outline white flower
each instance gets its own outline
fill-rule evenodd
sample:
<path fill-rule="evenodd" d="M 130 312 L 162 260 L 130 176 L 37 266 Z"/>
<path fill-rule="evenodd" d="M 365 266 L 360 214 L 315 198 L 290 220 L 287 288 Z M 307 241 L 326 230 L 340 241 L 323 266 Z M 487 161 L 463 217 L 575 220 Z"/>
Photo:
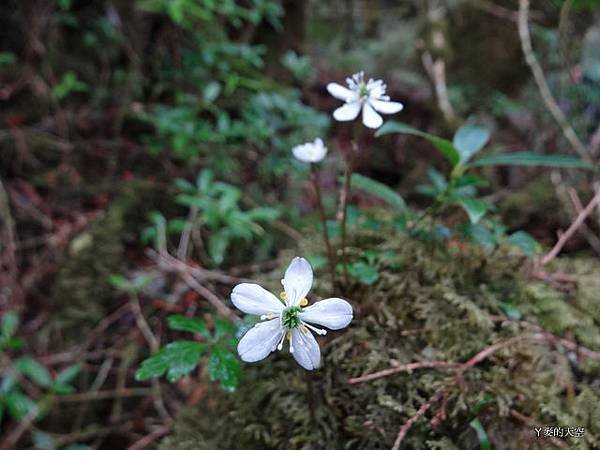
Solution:
<path fill-rule="evenodd" d="M 239 342 L 237 349 L 242 361 L 255 362 L 265 358 L 276 349 L 282 350 L 285 338 L 289 340 L 290 352 L 299 364 L 309 371 L 320 366 L 320 348 L 311 330 L 320 335 L 325 335 L 326 331 L 310 324 L 321 325 L 334 330 L 346 327 L 353 318 L 352 306 L 345 300 L 338 298 L 328 298 L 307 307 L 308 301 L 306 297 L 312 286 L 313 274 L 311 266 L 304 258 L 296 257 L 290 263 L 281 282 L 284 290 L 280 295 L 281 300 L 257 284 L 243 283 L 234 287 L 230 298 L 236 307 L 247 314 L 259 315 L 262 321 L 246 332 Z"/>
<path fill-rule="evenodd" d="M 307 143 L 293 147 L 292 151 L 295 158 L 303 162 L 310 163 L 315 163 L 320 162 L 324 158 L 327 153 L 327 149 L 320 138 L 316 138 L 312 143 Z"/>
<path fill-rule="evenodd" d="M 327 85 L 327 89 L 332 96 L 345 101 L 344 105 L 336 109 L 333 114 L 334 118 L 339 121 L 350 121 L 356 119 L 362 107 L 362 116 L 363 124 L 368 127 L 373 129 L 378 128 L 382 125 L 383 119 L 377 112 L 385 114 L 393 114 L 401 111 L 404 107 L 402 103 L 390 101 L 390 97 L 385 95 L 386 87 L 382 80 L 376 80 L 370 79 L 365 84 L 364 77 L 364 72 L 361 71 L 346 79 L 347 88 L 337 83 L 332 82 Z"/>

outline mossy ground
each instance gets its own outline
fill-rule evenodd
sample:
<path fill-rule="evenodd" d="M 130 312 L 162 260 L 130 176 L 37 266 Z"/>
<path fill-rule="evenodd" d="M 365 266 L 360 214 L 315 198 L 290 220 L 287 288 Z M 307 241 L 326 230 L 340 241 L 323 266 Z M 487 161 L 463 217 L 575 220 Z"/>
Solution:
<path fill-rule="evenodd" d="M 521 320 L 537 324 L 552 333 L 578 341 L 596 350 L 600 349 L 600 308 L 597 298 L 600 270 L 588 260 L 560 262 L 581 276 L 579 287 L 568 294 L 527 279 L 525 258 L 501 249 L 491 253 L 472 246 L 429 244 L 396 238 L 376 243 L 377 250 L 392 250 L 395 256 L 379 263 L 380 279 L 371 286 L 354 285 L 349 296 L 355 308 L 355 318 L 348 329 L 321 338 L 323 361 L 322 368 L 310 374 L 301 370 L 287 352 L 272 354 L 266 361 L 245 365 L 242 385 L 233 395 L 211 390 L 199 404 L 179 416 L 174 433 L 162 442 L 161 450 L 231 449 L 273 449 L 374 450 L 391 448 L 399 428 L 442 384 L 453 377 L 453 369 L 428 369 L 388 376 L 374 381 L 350 385 L 347 379 L 405 363 L 435 360 L 463 362 L 492 344 L 529 331 L 516 321 L 499 321 L 503 304 L 510 304 L 523 313 Z M 555 448 L 550 439 L 536 439 L 533 426 L 515 418 L 514 411 L 542 425 L 586 427 L 584 438 L 564 440 L 565 448 L 590 449 L 600 446 L 600 364 L 549 342 L 524 339 L 474 366 L 449 392 L 445 409 L 446 418 L 435 428 L 429 421 L 441 408 L 439 402 L 411 428 L 401 448 L 478 449 L 480 444 L 469 422 L 477 416 L 485 427 L 493 449 L 538 449 Z M 325 282 L 314 286 L 312 300 L 327 294 Z M 425 329 L 409 336 L 404 330 Z"/>

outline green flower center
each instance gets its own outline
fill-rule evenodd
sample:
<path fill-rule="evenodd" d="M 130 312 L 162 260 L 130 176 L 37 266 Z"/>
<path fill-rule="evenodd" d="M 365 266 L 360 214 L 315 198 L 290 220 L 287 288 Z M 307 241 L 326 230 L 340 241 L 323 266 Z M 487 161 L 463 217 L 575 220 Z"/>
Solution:
<path fill-rule="evenodd" d="M 370 93 L 369 89 L 367 89 L 365 85 L 360 85 L 359 88 L 359 95 L 362 97 L 368 97 Z"/>
<path fill-rule="evenodd" d="M 302 309 L 298 306 L 293 306 L 284 310 L 282 314 L 282 322 L 283 326 L 289 329 L 297 328 L 301 324 L 301 320 L 298 316 Z"/>

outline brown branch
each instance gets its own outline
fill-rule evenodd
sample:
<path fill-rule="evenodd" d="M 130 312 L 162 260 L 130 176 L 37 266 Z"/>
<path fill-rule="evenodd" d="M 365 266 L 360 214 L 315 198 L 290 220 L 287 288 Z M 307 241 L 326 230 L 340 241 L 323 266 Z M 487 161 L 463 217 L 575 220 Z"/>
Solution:
<path fill-rule="evenodd" d="M 519 0 L 518 30 L 522 49 L 526 62 L 531 70 L 541 96 L 547 109 L 553 117 L 560 127 L 564 136 L 578 154 L 586 161 L 591 161 L 588 152 L 583 144 L 576 134 L 562 111 L 555 100 L 546 81 L 543 71 L 533 51 L 528 23 L 529 9 L 530 0 Z"/>
<path fill-rule="evenodd" d="M 555 340 L 556 336 L 546 333 L 535 333 L 530 335 L 524 335 L 516 336 L 489 346 L 484 349 L 462 364 L 455 376 L 436 391 L 417 411 L 413 416 L 403 424 L 399 431 L 393 446 L 391 450 L 399 450 L 401 444 L 407 433 L 417 420 L 421 417 L 452 387 L 457 384 L 467 370 L 481 362 L 500 350 L 511 346 L 520 341 L 529 339 L 542 341 Z"/>
<path fill-rule="evenodd" d="M 178 274 L 188 286 L 199 294 L 215 307 L 216 310 L 222 315 L 237 323 L 240 319 L 218 296 L 197 281 L 194 276 L 190 273 L 190 266 L 167 254 L 159 253 L 152 251 L 148 251 L 148 255 L 158 263 L 162 267 Z"/>
<path fill-rule="evenodd" d="M 363 382 L 370 381 L 381 378 L 398 373 L 405 372 L 411 372 L 417 369 L 440 368 L 440 369 L 451 368 L 458 368 L 463 365 L 460 363 L 441 361 L 428 361 L 424 362 L 416 362 L 390 368 L 359 377 L 352 378 L 348 380 L 348 384 L 355 384 Z"/>
<path fill-rule="evenodd" d="M 549 253 L 543 257 L 540 263 L 542 266 L 547 264 L 555 258 L 560 252 L 566 243 L 584 222 L 586 219 L 594 210 L 600 202 L 600 188 L 595 195 L 585 208 L 581 211 L 571 225 L 560 237 Z"/>

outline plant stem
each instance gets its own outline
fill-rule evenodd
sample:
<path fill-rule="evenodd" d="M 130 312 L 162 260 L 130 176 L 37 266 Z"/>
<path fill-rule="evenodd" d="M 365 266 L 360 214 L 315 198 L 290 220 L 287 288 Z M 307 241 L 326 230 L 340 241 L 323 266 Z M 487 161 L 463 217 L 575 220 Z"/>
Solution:
<path fill-rule="evenodd" d="M 310 417 L 312 424 L 316 427 L 317 425 L 314 400 L 315 399 L 313 385 L 312 374 L 308 371 L 304 371 L 304 375 L 306 383 L 306 395 L 307 401 L 309 408 Z"/>
<path fill-rule="evenodd" d="M 344 277 L 344 282 L 346 286 L 349 284 L 348 267 L 346 249 L 346 232 L 347 210 L 348 197 L 351 186 L 351 181 L 355 156 L 358 152 L 358 146 L 355 140 L 353 141 L 350 155 L 347 160 L 347 165 L 346 169 L 344 186 L 341 193 L 339 210 L 338 211 L 338 220 L 341 224 L 341 239 L 342 261 Z"/>
<path fill-rule="evenodd" d="M 332 291 L 335 291 L 336 286 L 335 263 L 335 255 L 332 248 L 327 227 L 326 216 L 322 199 L 322 195 L 320 187 L 320 180 L 319 173 L 315 165 L 315 164 L 310 163 L 311 174 L 311 178 L 317 197 L 319 211 L 323 229 L 323 236 L 327 251 L 328 262 L 332 286 Z"/>

